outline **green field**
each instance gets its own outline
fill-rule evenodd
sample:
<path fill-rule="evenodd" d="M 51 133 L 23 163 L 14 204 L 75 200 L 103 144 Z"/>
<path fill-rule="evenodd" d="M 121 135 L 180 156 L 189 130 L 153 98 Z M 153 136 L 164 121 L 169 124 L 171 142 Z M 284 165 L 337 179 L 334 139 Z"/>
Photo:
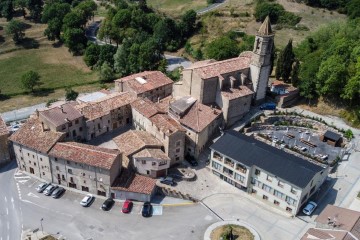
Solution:
<path fill-rule="evenodd" d="M 41 82 L 43 82 L 42 88 L 52 88 L 50 89 L 60 88 L 69 85 L 81 85 L 92 82 L 98 79 L 94 72 L 85 72 L 77 67 L 68 64 L 60 63 L 48 63 L 44 57 L 48 49 L 31 49 L 29 50 L 21 50 L 14 52 L 11 57 L 0 59 L 0 85 L 3 94 L 12 95 L 21 93 L 25 91 L 21 87 L 21 76 L 26 72 L 30 70 L 37 71 L 41 76 Z"/>
<path fill-rule="evenodd" d="M 147 3 L 148 5 L 157 10 L 163 12 L 172 16 L 177 17 L 181 15 L 188 10 L 193 9 L 193 10 L 197 10 L 203 8 L 207 6 L 207 1 L 205 0 L 148 0 Z"/>

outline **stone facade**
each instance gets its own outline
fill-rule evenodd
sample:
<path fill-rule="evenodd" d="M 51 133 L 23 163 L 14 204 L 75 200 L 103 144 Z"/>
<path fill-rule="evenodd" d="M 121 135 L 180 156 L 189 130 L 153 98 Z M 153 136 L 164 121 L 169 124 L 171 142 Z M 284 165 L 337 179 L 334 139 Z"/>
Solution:
<path fill-rule="evenodd" d="M 9 147 L 9 143 L 8 138 L 10 135 L 10 133 L 5 123 L 1 117 L 0 115 L 0 166 L 10 161 L 11 160 L 10 156 Z"/>

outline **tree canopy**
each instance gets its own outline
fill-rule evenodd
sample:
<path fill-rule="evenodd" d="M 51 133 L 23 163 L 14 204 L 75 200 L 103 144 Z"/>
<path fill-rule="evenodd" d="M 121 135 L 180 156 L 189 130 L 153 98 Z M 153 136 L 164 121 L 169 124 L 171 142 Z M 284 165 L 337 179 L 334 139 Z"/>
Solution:
<path fill-rule="evenodd" d="M 40 82 L 40 76 L 37 72 L 33 71 L 29 71 L 22 75 L 21 81 L 22 85 L 22 87 L 26 90 L 31 91 L 33 94 L 35 86 L 39 86 L 43 83 Z"/>
<path fill-rule="evenodd" d="M 12 37 L 13 41 L 17 44 L 21 42 L 23 39 L 25 35 L 24 30 L 25 29 L 24 25 L 21 21 L 14 19 L 10 21 L 6 27 L 6 33 L 13 36 Z"/>

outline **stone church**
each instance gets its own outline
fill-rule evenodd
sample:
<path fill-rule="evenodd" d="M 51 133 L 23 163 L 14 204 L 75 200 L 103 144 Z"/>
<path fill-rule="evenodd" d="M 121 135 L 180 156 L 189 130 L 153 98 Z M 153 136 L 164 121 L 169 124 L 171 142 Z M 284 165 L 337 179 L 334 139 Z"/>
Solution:
<path fill-rule="evenodd" d="M 182 80 L 174 85 L 173 95 L 175 98 L 189 96 L 196 98 L 201 103 L 210 106 L 220 108 L 222 111 L 226 126 L 230 126 L 243 117 L 249 110 L 251 104 L 257 104 L 264 101 L 271 67 L 271 56 L 274 40 L 274 35 L 271 28 L 269 17 L 267 17 L 262 24 L 256 36 L 253 51 L 242 52 L 238 57 L 221 61 L 207 60 L 196 62 L 187 68 L 183 69 L 182 76 Z"/>

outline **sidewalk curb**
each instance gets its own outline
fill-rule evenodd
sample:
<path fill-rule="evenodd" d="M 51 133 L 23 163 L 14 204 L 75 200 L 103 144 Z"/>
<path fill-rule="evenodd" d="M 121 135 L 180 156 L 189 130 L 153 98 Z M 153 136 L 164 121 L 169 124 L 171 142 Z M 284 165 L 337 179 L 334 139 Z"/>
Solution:
<path fill-rule="evenodd" d="M 167 207 L 172 207 L 183 206 L 194 205 L 197 203 L 193 202 L 187 202 L 185 203 L 175 203 L 171 204 L 173 203 L 164 204 L 160 204 L 160 206 Z"/>

